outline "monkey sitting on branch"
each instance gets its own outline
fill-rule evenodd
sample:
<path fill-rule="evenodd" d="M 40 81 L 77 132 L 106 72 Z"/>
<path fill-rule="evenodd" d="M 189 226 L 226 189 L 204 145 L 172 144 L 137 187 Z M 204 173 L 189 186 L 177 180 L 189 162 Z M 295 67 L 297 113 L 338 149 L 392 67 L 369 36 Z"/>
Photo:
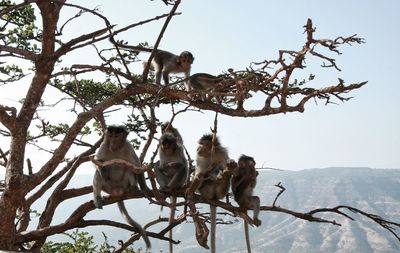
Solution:
<path fill-rule="evenodd" d="M 177 129 L 172 126 L 168 121 L 161 126 L 162 135 L 159 141 L 159 163 L 155 167 L 155 171 L 156 179 L 160 186 L 160 192 L 170 192 L 178 189 L 183 187 L 187 181 L 188 173 L 188 168 L 187 161 L 184 155 L 184 151 L 183 142 L 182 138 Z"/>
<path fill-rule="evenodd" d="M 253 196 L 253 190 L 256 186 L 258 173 L 255 168 L 255 161 L 253 157 L 242 155 L 238 161 L 238 167 L 234 170 L 232 178 L 231 187 L 234 198 L 241 208 L 245 208 L 247 214 L 247 209 L 253 209 L 253 221 L 254 225 L 259 226 L 262 224 L 258 217 L 260 210 L 260 200 L 258 196 Z M 249 235 L 248 222 L 244 221 L 245 236 L 247 248 L 248 252 L 251 253 L 250 240 Z"/>
<path fill-rule="evenodd" d="M 159 191 L 166 193 L 170 193 L 178 189 L 182 189 L 187 181 L 189 174 L 188 164 L 184 154 L 183 140 L 178 130 L 172 126 L 171 122 L 166 122 L 161 125 L 162 136 L 159 141 L 159 162 L 155 165 L 154 170 L 157 182 L 160 186 Z M 175 220 L 176 202 L 176 196 L 171 195 L 170 198 L 172 207 L 170 213 L 169 222 L 170 226 Z M 173 235 L 172 227 L 169 232 L 169 239 L 171 239 L 169 245 L 170 253 L 174 252 L 172 243 Z"/>
<path fill-rule="evenodd" d="M 211 134 L 207 134 L 202 136 L 198 142 L 195 174 L 189 190 L 189 192 L 196 188 L 203 200 L 217 201 L 225 197 L 229 190 L 231 177 L 233 168 L 237 166 L 229 158 L 227 149 L 220 144 L 218 137 Z M 210 204 L 211 236 L 211 252 L 215 253 L 216 248 L 215 244 L 216 226 L 216 206 Z M 206 242 L 207 238 L 201 238 L 201 240 L 205 240 L 205 242 L 201 241 L 199 242 L 201 246 L 206 247 Z"/>
<path fill-rule="evenodd" d="M 93 163 L 95 164 L 96 170 L 93 181 L 94 205 L 98 208 L 102 209 L 103 201 L 101 194 L 101 190 L 113 196 L 121 196 L 125 194 L 132 193 L 139 191 L 138 182 L 143 192 L 148 190 L 143 173 L 137 174 L 128 167 L 133 166 L 140 168 L 141 164 L 132 146 L 127 140 L 128 132 L 124 126 L 109 126 L 104 133 L 102 142 L 94 158 Z M 119 201 L 118 206 L 123 218 L 141 234 L 146 244 L 147 252 L 151 252 L 151 244 L 142 226 L 133 219 L 129 215 L 123 201 Z M 116 163 L 109 163 L 113 160 L 121 160 L 129 166 L 127 166 L 120 162 Z"/>

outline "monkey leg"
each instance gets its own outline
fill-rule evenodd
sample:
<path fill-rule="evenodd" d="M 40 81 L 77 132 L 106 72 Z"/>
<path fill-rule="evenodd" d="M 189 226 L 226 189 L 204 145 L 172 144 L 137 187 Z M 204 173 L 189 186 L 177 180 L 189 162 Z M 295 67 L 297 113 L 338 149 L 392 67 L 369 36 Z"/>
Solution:
<path fill-rule="evenodd" d="M 171 179 L 167 185 L 168 188 L 172 190 L 182 187 L 185 184 L 187 175 L 185 165 L 181 163 L 177 164 L 176 163 L 175 168 L 176 172 Z"/>
<path fill-rule="evenodd" d="M 156 79 L 155 82 L 156 80 L 156 84 L 161 84 L 161 71 L 155 71 L 155 75 Z"/>
<path fill-rule="evenodd" d="M 159 191 L 166 192 L 167 190 L 168 178 L 163 172 L 163 168 L 165 167 L 162 167 L 158 165 L 159 166 L 155 166 L 154 170 L 154 174 L 157 182 L 159 186 Z"/>
<path fill-rule="evenodd" d="M 169 83 L 169 72 L 168 71 L 164 71 L 163 69 L 162 74 L 164 82 L 164 85 L 168 85 Z"/>

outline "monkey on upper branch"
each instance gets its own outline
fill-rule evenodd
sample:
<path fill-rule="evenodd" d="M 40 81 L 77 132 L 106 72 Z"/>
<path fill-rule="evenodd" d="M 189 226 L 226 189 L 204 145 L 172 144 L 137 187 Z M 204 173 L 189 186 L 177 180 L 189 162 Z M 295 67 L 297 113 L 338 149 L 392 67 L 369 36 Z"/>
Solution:
<path fill-rule="evenodd" d="M 167 51 L 157 49 L 152 60 L 151 65 L 152 69 L 154 69 L 156 78 L 156 83 L 161 85 L 161 78 L 163 78 L 164 84 L 167 85 L 169 84 L 169 73 L 184 73 L 185 78 L 188 78 L 190 76 L 191 66 L 194 60 L 193 54 L 188 51 L 184 51 L 177 55 Z M 137 46 L 132 46 L 123 44 L 116 42 L 111 36 L 110 40 L 115 44 L 121 47 L 149 53 L 153 52 L 153 49 Z"/>
<path fill-rule="evenodd" d="M 207 73 L 197 73 L 190 76 L 190 77 L 185 83 L 186 92 L 187 91 L 198 91 L 200 92 L 201 100 L 204 101 L 207 99 L 207 91 L 210 92 L 216 91 L 215 90 L 219 82 L 220 83 L 223 79 L 223 78 L 211 75 Z M 209 96 L 209 100 L 211 97 L 213 96 Z"/>

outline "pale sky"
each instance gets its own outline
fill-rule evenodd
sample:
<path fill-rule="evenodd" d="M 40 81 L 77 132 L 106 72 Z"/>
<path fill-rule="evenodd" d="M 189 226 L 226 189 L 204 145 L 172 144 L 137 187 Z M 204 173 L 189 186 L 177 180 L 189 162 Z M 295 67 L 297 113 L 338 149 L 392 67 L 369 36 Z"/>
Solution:
<path fill-rule="evenodd" d="M 198 1 L 183 0 L 178 10 L 182 15 L 175 17 L 170 24 L 159 47 L 177 54 L 184 50 L 191 51 L 195 57 L 191 73 L 204 72 L 217 75 L 230 68 L 237 70 L 246 68 L 250 62 L 277 58 L 279 49 L 300 50 L 304 41 L 303 26 L 310 17 L 316 29 L 315 38 L 333 38 L 356 34 L 366 40 L 365 44 L 352 46 L 344 45 L 340 49 L 343 54 L 335 57 L 341 72 L 331 69 L 318 68 L 319 61 L 301 72 L 305 77 L 310 73 L 317 75 L 310 87 L 335 85 L 338 77 L 344 79 L 347 84 L 364 81 L 369 81 L 366 86 L 347 95 L 355 97 L 346 103 L 331 104 L 326 107 L 323 100 L 316 105 L 313 101 L 309 102 L 304 113 L 292 113 L 256 118 L 236 118 L 220 115 L 218 129 L 221 142 L 228 148 L 231 157 L 235 159 L 242 153 L 256 157 L 257 165 L 292 170 L 338 166 L 351 167 L 363 166 L 375 168 L 400 168 L 400 109 L 399 80 L 396 76 L 398 71 L 400 31 L 400 0 L 371 1 L 342 0 L 330 2 L 317 0 L 257 1 L 206 0 Z M 98 6 L 117 28 L 169 12 L 170 8 L 159 1 L 105 1 L 72 1 L 90 8 Z M 187 148 L 193 157 L 198 138 L 213 126 L 214 113 L 201 114 L 192 112 L 178 117 L 174 125 L 180 130 Z M 150 25 L 146 25 L 117 37 L 133 44 L 146 41 L 153 44 L 164 21 L 159 21 Z M 74 28 L 76 32 L 84 32 L 100 25 L 87 21 Z M 171 115 L 168 105 L 160 119 L 167 120 Z M 88 62 L 83 53 L 77 57 L 79 63 Z M 0 103 L 4 104 L 8 96 L 0 92 Z"/>

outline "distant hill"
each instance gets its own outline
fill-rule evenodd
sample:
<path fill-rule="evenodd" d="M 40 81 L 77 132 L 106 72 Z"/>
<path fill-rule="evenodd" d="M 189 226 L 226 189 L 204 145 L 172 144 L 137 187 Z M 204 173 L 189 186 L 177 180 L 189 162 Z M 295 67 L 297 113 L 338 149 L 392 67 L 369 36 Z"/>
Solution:
<path fill-rule="evenodd" d="M 326 169 L 311 169 L 299 171 L 260 171 L 256 194 L 260 196 L 263 205 L 271 205 L 279 189 L 273 186 L 280 181 L 287 189 L 279 199 L 277 205 L 299 211 L 306 211 L 320 207 L 332 207 L 343 204 L 352 206 L 367 212 L 378 214 L 385 218 L 395 221 L 400 222 L 400 170 L 393 170 L 358 168 L 330 168 Z M 303 221 L 285 214 L 262 212 L 261 217 L 263 223 L 261 227 L 251 229 L 253 253 L 263 253 L 267 252 L 280 253 L 311 253 L 315 252 L 334 253 L 391 253 L 400 252 L 400 243 L 391 234 L 374 223 L 360 216 L 351 214 L 357 221 L 352 221 L 336 217 L 334 218 L 343 225 L 340 227 L 328 224 L 319 224 Z M 222 225 L 217 227 L 217 237 L 220 241 L 217 245 L 217 252 L 246 252 L 243 230 L 243 221 L 230 225 Z M 193 227 L 176 232 L 176 238 L 183 240 L 182 244 L 176 247 L 176 252 L 208 252 L 197 246 L 194 236 L 188 238 L 188 234 L 194 235 Z"/>
<path fill-rule="evenodd" d="M 286 189 L 279 199 L 276 205 L 298 211 L 306 211 L 320 207 L 333 207 L 337 205 L 349 205 L 364 211 L 380 215 L 385 218 L 393 221 L 400 222 L 400 170 L 386 169 L 354 168 L 328 168 L 326 169 L 311 169 L 299 171 L 282 171 L 264 170 L 260 171 L 256 193 L 261 199 L 262 205 L 271 205 L 279 189 L 274 186 L 278 182 L 282 183 Z M 272 252 L 277 253 L 311 253 L 315 252 L 334 253 L 347 253 L 351 252 L 364 253 L 400 253 L 400 243 L 388 232 L 374 223 L 359 215 L 348 213 L 357 220 L 352 221 L 335 216 L 335 220 L 343 225 L 341 227 L 328 224 L 311 223 L 297 219 L 285 214 L 266 212 L 261 213 L 262 225 L 258 228 L 251 228 L 252 248 L 254 253 Z M 246 252 L 242 221 L 231 217 L 225 217 L 235 222 L 231 225 L 217 225 L 217 252 L 225 253 L 240 252 Z M 181 244 L 175 246 L 175 253 L 199 253 L 208 251 L 198 246 L 194 234 L 194 227 L 192 223 L 180 225 L 175 231 L 175 239 L 182 240 Z M 134 218 L 138 218 L 139 222 L 143 224 L 157 217 L 160 213 L 160 208 L 155 205 L 148 205 L 148 201 L 138 200 L 128 200 L 126 205 Z M 130 235 L 125 231 L 107 227 L 95 227 L 87 230 L 99 241 L 103 241 L 102 230 L 107 234 L 109 242 L 114 243 L 119 239 L 125 239 Z M 116 220 L 122 221 L 115 207 L 108 206 L 101 210 L 90 212 L 86 218 L 99 219 L 110 217 Z M 93 196 L 89 195 L 78 200 L 70 201 L 61 207 L 57 212 L 57 219 L 53 222 L 58 223 L 70 214 L 72 207 Z M 168 243 L 152 240 L 153 252 L 168 252 Z M 76 187 L 91 184 L 92 176 L 77 176 L 73 183 Z M 142 241 L 135 243 L 134 247 L 143 247 Z M 55 240 L 66 240 L 66 237 L 56 236 Z M 167 210 L 163 210 L 163 216 L 167 216 Z M 207 205 L 200 208 L 208 209 Z M 333 216 L 325 215 L 326 219 Z"/>

